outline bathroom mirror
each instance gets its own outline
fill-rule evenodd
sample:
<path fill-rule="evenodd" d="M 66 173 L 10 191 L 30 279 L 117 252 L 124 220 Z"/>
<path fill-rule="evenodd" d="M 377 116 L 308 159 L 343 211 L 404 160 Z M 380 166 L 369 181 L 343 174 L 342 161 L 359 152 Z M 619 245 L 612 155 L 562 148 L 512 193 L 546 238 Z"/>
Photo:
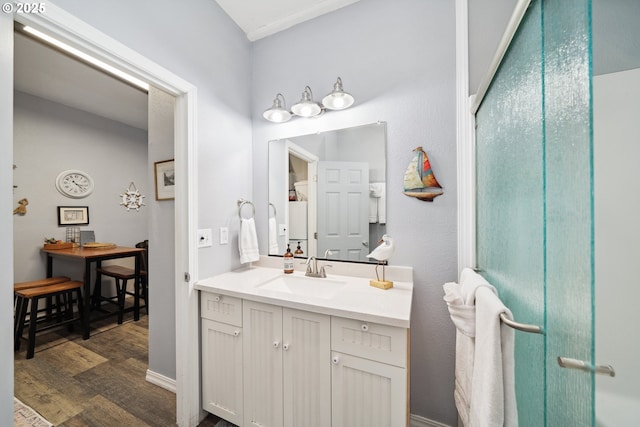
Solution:
<path fill-rule="evenodd" d="M 366 125 L 269 141 L 269 246 L 268 251 L 269 255 L 283 256 L 288 244 L 296 257 L 306 258 L 310 256 L 346 261 L 365 262 L 376 262 L 366 258 L 386 230 L 386 124 L 380 122 Z"/>

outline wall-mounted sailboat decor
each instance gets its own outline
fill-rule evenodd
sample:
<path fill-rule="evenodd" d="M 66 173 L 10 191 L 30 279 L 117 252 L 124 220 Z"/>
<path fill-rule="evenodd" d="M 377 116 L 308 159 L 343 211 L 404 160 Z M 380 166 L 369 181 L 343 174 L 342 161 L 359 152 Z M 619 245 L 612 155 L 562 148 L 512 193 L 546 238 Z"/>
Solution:
<path fill-rule="evenodd" d="M 444 193 L 442 188 L 436 179 L 431 167 L 427 154 L 422 147 L 418 147 L 413 150 L 416 154 L 411 161 L 405 172 L 404 179 L 404 194 L 424 201 L 432 201 L 436 197 Z"/>

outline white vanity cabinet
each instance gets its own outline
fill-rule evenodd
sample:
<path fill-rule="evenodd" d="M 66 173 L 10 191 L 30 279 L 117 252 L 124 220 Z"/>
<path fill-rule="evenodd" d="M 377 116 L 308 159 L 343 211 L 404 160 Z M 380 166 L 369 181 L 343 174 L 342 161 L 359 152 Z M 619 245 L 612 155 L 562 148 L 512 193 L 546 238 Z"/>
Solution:
<path fill-rule="evenodd" d="M 241 427 L 408 427 L 409 333 L 412 289 L 411 270 L 396 267 L 394 288 L 386 290 L 370 287 L 368 277 L 334 275 L 329 279 L 307 278 L 301 270 L 285 276 L 278 268 L 252 267 L 222 274 L 200 281 L 195 287 L 200 291 L 202 339 L 202 391 L 203 409 Z M 343 267 L 356 272 L 357 268 L 350 264 Z"/>
<path fill-rule="evenodd" d="M 244 392 L 244 426 L 331 427 L 330 352 L 330 323 L 329 316 L 245 300 L 243 306 Z"/>
<path fill-rule="evenodd" d="M 332 427 L 373 427 L 408 426 L 408 329 L 336 317 L 332 317 Z"/>
<path fill-rule="evenodd" d="M 211 293 L 201 292 L 202 386 L 202 395 L 203 409 L 227 420 L 237 425 L 242 425 L 243 409 L 243 376 L 242 357 L 243 353 L 242 326 L 242 299 Z"/>

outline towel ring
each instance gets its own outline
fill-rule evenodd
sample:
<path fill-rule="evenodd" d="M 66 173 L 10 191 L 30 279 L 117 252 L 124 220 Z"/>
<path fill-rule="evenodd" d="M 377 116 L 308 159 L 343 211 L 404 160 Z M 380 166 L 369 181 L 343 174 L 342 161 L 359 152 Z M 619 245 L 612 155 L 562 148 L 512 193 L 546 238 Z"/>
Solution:
<path fill-rule="evenodd" d="M 270 215 L 270 218 L 276 218 L 277 217 L 277 213 L 275 205 L 273 203 L 269 202 L 269 206 L 273 208 L 273 216 L 271 217 Z"/>
<path fill-rule="evenodd" d="M 242 199 L 241 199 L 237 201 L 238 207 L 238 214 L 241 220 L 242 219 L 249 219 L 254 218 L 255 214 L 255 207 L 252 202 Z M 251 216 L 247 218 L 242 217 L 242 208 L 243 208 L 245 204 L 247 204 L 251 206 L 252 210 Z"/>

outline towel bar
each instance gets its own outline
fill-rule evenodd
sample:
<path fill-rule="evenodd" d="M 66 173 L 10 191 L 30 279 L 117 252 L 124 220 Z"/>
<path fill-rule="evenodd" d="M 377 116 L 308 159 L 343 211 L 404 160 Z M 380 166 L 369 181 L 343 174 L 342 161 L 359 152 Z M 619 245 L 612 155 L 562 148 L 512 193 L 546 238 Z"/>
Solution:
<path fill-rule="evenodd" d="M 544 334 L 542 328 L 536 325 L 525 324 L 513 321 L 507 317 L 505 313 L 501 313 L 499 317 L 503 323 L 512 328 L 522 331 L 532 333 Z"/>
<path fill-rule="evenodd" d="M 240 219 L 244 219 L 242 215 L 242 209 L 245 204 L 249 204 L 251 206 L 252 210 L 251 216 L 249 218 L 245 218 L 248 219 L 253 218 L 255 215 L 255 207 L 252 202 L 249 201 L 244 199 L 239 199 L 237 203 L 238 205 L 238 212 Z"/>

